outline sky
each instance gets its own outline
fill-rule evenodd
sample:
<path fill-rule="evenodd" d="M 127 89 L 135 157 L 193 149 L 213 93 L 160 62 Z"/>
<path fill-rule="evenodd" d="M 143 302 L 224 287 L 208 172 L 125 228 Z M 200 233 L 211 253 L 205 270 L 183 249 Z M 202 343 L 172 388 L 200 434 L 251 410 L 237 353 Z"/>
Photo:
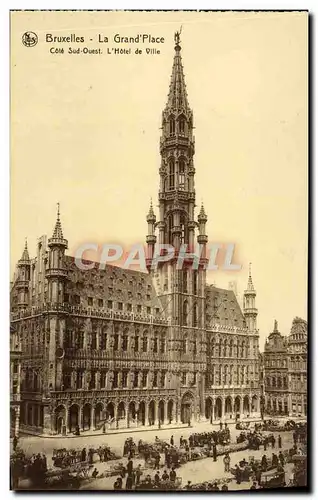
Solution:
<path fill-rule="evenodd" d="M 257 294 L 258 322 L 261 349 L 277 318 L 280 332 L 288 334 L 295 315 L 307 319 L 307 242 L 308 238 L 307 199 L 308 166 L 307 51 L 307 17 L 306 13 L 180 12 L 11 12 L 11 276 L 22 253 L 26 236 L 31 257 L 35 255 L 37 239 L 44 234 L 51 236 L 56 218 L 56 202 L 60 203 L 63 229 L 72 255 L 83 242 L 120 243 L 127 248 L 134 243 L 144 243 L 147 232 L 146 216 L 151 197 L 157 214 L 160 157 L 159 148 L 161 113 L 166 103 L 174 52 L 174 33 L 182 24 L 181 47 L 189 102 L 194 114 L 195 154 L 194 161 L 197 210 L 203 200 L 208 217 L 207 230 L 210 243 L 235 243 L 234 263 L 243 265 L 240 271 L 219 270 L 208 273 L 208 282 L 224 287 L 235 280 L 241 297 L 247 283 L 249 261 Z M 164 43 L 115 44 L 113 35 L 134 36 L 140 33 L 164 38 Z M 47 33 L 56 36 L 84 36 L 85 44 L 45 42 Z M 25 47 L 20 40 L 26 30 L 35 31 L 40 42 L 34 47 Z M 102 50 L 102 54 L 68 54 L 68 48 L 84 47 Z M 132 47 L 132 54 L 108 55 L 107 49 Z M 135 54 L 136 47 L 144 50 L 148 47 L 160 50 L 160 54 Z M 110 39 L 106 45 L 98 42 L 99 34 Z M 51 48 L 64 48 L 64 53 L 50 53 Z"/>

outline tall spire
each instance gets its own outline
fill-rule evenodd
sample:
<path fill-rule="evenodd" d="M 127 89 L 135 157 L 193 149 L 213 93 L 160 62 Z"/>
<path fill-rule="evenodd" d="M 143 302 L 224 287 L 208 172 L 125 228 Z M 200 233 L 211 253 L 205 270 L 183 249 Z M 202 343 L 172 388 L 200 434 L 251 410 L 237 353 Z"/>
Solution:
<path fill-rule="evenodd" d="M 25 240 L 25 244 L 22 256 L 20 260 L 20 262 L 29 262 L 30 260 L 28 249 L 27 242 L 27 237 Z"/>
<path fill-rule="evenodd" d="M 278 323 L 276 319 L 274 321 L 274 328 L 273 332 L 276 332 L 274 333 L 278 332 Z"/>
<path fill-rule="evenodd" d="M 251 268 L 252 263 L 250 261 L 249 266 L 249 272 L 248 283 L 247 290 L 254 290 L 254 287 L 252 279 Z"/>
<path fill-rule="evenodd" d="M 180 38 L 181 28 L 180 31 L 175 33 L 175 54 L 174 56 L 172 72 L 169 90 L 167 103 L 166 107 L 175 110 L 188 110 L 189 106 L 183 69 L 181 54 Z"/>
<path fill-rule="evenodd" d="M 61 222 L 60 219 L 60 203 L 57 203 L 57 219 L 55 225 L 55 226 L 52 237 L 56 239 L 64 239 Z"/>

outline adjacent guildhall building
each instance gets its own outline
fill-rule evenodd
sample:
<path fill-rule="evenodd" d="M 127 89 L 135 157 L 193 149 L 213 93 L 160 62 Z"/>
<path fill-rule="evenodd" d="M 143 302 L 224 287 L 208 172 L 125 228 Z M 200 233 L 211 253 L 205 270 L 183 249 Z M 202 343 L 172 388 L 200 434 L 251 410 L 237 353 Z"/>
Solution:
<path fill-rule="evenodd" d="M 264 379 L 266 414 L 284 414 L 292 416 L 307 416 L 307 322 L 300 318 L 296 317 L 293 321 L 290 334 L 287 336 L 282 335 L 278 330 L 277 320 L 275 321 L 273 331 L 268 337 L 265 344 L 264 355 Z"/>
<path fill-rule="evenodd" d="M 68 242 L 63 233 L 59 210 L 51 238 L 41 237 L 38 242 L 36 256 L 31 259 L 26 246 L 18 263 L 11 294 L 12 314 L 11 324 L 18 336 L 21 347 L 21 393 L 20 414 L 21 428 L 39 433 L 53 434 L 98 429 L 106 422 L 111 428 L 156 425 L 207 419 L 211 421 L 234 418 L 238 415 L 260 415 L 259 356 L 259 336 L 257 325 L 256 293 L 250 272 L 242 310 L 234 292 L 207 284 L 205 267 L 207 242 L 206 227 L 207 217 L 203 205 L 196 215 L 193 114 L 188 101 L 182 62 L 179 35 L 176 34 L 172 73 L 167 102 L 162 114 L 162 133 L 160 142 L 159 195 L 157 216 L 151 204 L 147 217 L 148 231 L 146 239 L 148 272 L 139 272 L 108 265 L 103 270 L 96 264 L 92 270 L 80 270 L 72 257 L 67 255 Z M 201 258 L 195 271 L 190 257 L 179 270 L 174 259 L 163 263 L 154 271 L 150 268 L 156 242 L 172 244 L 178 253 L 182 244 L 191 250 L 197 241 L 203 247 Z"/>

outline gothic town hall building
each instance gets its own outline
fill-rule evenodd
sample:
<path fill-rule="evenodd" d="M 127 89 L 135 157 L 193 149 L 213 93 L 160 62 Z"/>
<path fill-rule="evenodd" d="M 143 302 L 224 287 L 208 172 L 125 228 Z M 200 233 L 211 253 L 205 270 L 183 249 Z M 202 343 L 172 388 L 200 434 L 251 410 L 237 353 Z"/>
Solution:
<path fill-rule="evenodd" d="M 11 329 L 18 335 L 21 349 L 20 429 L 41 434 L 60 434 L 97 430 L 106 425 L 107 429 L 162 425 L 201 420 L 222 421 L 245 415 L 258 416 L 260 411 L 259 366 L 259 337 L 257 326 L 256 294 L 250 273 L 242 310 L 234 292 L 206 284 L 206 215 L 203 205 L 196 217 L 195 210 L 193 113 L 189 106 L 181 57 L 181 46 L 177 38 L 167 103 L 162 114 L 162 135 L 160 141 L 161 165 L 159 171 L 159 209 L 157 218 L 151 204 L 148 215 L 147 256 L 148 272 L 140 272 L 107 265 L 103 271 L 97 265 L 89 271 L 79 269 L 72 257 L 67 255 L 68 242 L 63 233 L 59 210 L 52 237 L 42 236 L 38 241 L 36 257 L 31 259 L 26 244 L 11 289 Z M 175 260 L 164 262 L 153 272 L 150 265 L 156 242 L 173 245 L 177 253 L 182 244 L 191 250 L 198 242 L 203 250 L 196 270 L 190 257 L 179 270 Z"/>

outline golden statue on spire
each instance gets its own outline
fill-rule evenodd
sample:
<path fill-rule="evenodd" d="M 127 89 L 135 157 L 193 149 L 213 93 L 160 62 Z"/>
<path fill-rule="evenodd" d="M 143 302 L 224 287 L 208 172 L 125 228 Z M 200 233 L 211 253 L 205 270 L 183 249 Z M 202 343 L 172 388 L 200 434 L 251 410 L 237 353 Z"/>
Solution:
<path fill-rule="evenodd" d="M 175 33 L 174 37 L 176 46 L 180 44 L 180 37 L 182 29 L 182 25 L 181 24 L 180 30 L 175 32 Z"/>

